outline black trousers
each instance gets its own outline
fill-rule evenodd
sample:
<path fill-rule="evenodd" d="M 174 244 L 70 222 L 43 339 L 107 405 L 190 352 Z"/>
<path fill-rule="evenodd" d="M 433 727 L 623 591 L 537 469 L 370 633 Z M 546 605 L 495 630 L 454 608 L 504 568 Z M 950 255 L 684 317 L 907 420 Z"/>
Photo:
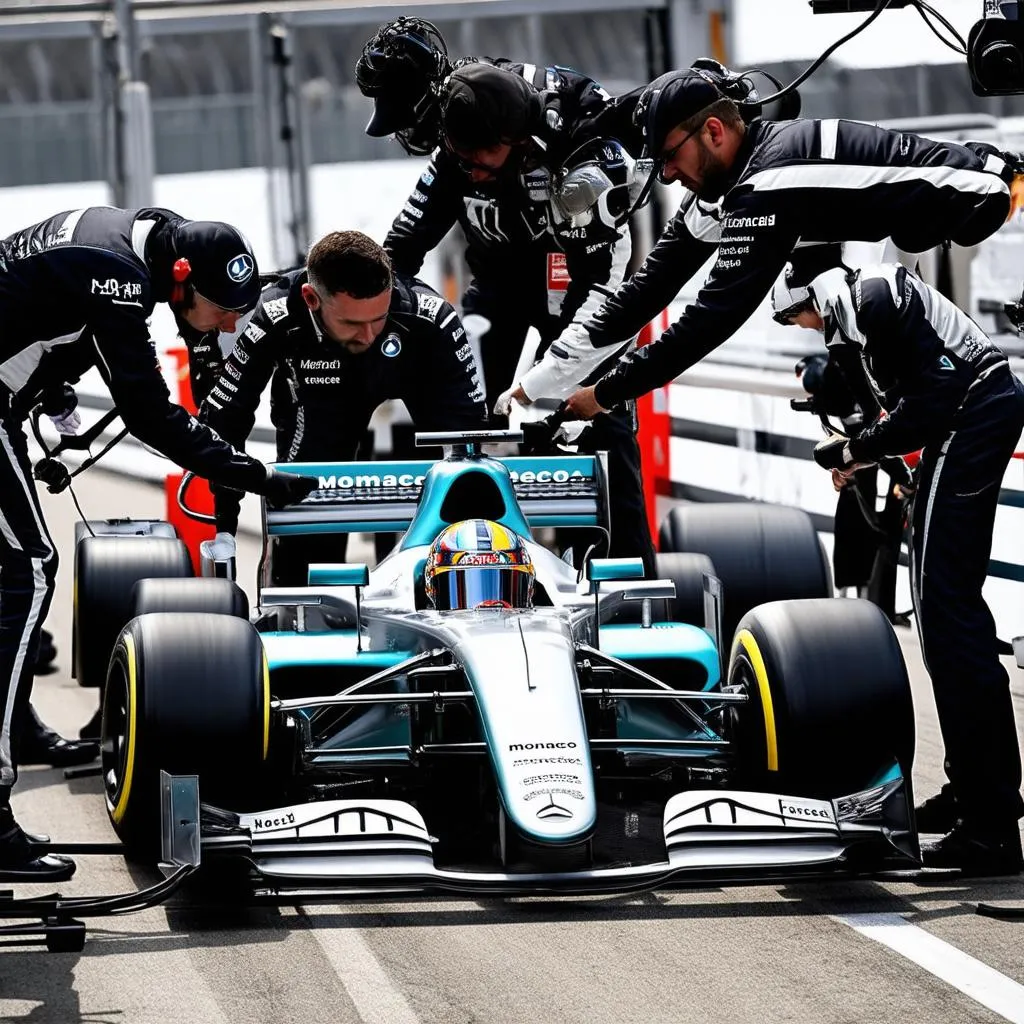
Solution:
<path fill-rule="evenodd" d="M 945 769 L 964 818 L 986 828 L 1015 822 L 1024 812 L 1021 796 L 1021 760 L 1007 675 L 998 658 L 995 623 L 982 594 L 990 557 L 995 516 L 1003 474 L 1024 426 L 1024 386 L 1004 366 L 971 389 L 944 443 L 925 448 L 913 514 L 912 588 L 923 655 L 932 681 L 945 752 Z"/>
<path fill-rule="evenodd" d="M 32 474 L 21 417 L 11 413 L 9 394 L 0 397 L 0 716 L 0 807 L 9 803 L 10 791 L 17 777 L 17 746 L 20 729 L 25 722 L 41 628 L 49 608 L 58 561 L 57 552 L 44 522 Z"/>

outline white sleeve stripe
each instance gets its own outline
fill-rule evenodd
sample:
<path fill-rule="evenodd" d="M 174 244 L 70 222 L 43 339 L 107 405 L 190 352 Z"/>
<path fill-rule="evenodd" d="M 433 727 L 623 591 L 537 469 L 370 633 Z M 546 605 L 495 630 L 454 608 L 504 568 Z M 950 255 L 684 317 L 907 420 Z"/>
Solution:
<path fill-rule="evenodd" d="M 820 158 L 827 160 L 834 160 L 836 155 L 839 123 L 838 119 L 827 119 L 820 121 Z"/>
<path fill-rule="evenodd" d="M 1000 177 L 981 171 L 950 167 L 896 167 L 863 165 L 803 164 L 770 169 L 756 173 L 740 184 L 749 186 L 755 191 L 772 191 L 786 189 L 809 188 L 855 190 L 866 188 L 877 184 L 928 183 L 938 187 L 951 187 L 965 193 L 988 194 L 1008 193 L 1008 186 Z"/>
<path fill-rule="evenodd" d="M 449 315 L 441 322 L 440 327 L 442 328 L 446 327 L 451 320 L 457 315 L 455 310 L 453 309 Z"/>
<path fill-rule="evenodd" d="M 997 175 L 1001 175 L 1004 171 L 1006 167 L 1005 161 L 994 154 L 989 154 L 986 158 L 984 169 L 987 172 Z"/>

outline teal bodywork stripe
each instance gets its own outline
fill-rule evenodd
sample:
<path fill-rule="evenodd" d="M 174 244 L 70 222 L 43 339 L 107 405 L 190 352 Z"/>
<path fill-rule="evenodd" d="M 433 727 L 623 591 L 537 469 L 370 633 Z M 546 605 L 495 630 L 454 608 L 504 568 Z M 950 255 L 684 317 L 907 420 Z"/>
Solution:
<path fill-rule="evenodd" d="M 708 674 L 704 689 L 710 689 L 719 682 L 719 656 L 711 637 L 700 627 L 679 623 L 655 623 L 649 629 L 633 624 L 612 624 L 600 627 L 600 643 L 602 650 L 624 661 L 635 662 L 640 669 L 644 660 L 672 658 L 698 661 Z"/>
<path fill-rule="evenodd" d="M 269 632 L 260 634 L 271 671 L 280 667 L 339 665 L 355 666 L 377 669 L 391 667 L 412 656 L 416 652 L 401 650 L 367 650 L 369 639 L 363 636 L 363 650 L 359 653 L 356 648 L 356 633 L 352 630 L 333 630 L 323 633 Z"/>

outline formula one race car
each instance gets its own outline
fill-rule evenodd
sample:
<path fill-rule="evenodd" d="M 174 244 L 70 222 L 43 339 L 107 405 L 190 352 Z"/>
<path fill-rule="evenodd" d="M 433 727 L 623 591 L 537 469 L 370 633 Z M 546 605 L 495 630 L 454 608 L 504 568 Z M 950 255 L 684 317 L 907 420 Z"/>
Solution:
<path fill-rule="evenodd" d="M 83 537 L 76 556 L 76 612 L 79 677 L 101 661 L 95 644 L 111 644 L 103 710 L 103 772 L 108 813 L 119 838 L 137 853 L 155 859 L 180 843 L 181 808 L 192 806 L 203 862 L 236 861 L 256 896 L 449 891 L 496 893 L 624 891 L 689 880 L 729 880 L 914 867 L 919 859 L 910 788 L 915 723 L 906 671 L 893 630 L 875 605 L 831 598 L 770 599 L 830 587 L 813 529 L 795 510 L 737 505 L 704 516 L 706 505 L 676 508 L 661 540 L 691 553 L 661 555 L 669 580 L 644 580 L 639 559 L 591 559 L 578 569 L 537 542 L 533 531 L 547 526 L 601 526 L 606 494 L 603 456 L 493 458 L 480 453 L 481 442 L 511 439 L 507 432 L 418 437 L 450 448 L 443 461 L 280 466 L 320 477 L 322 487 L 299 505 L 265 513 L 265 537 L 338 532 L 402 532 L 396 548 L 372 570 L 361 564 L 312 564 L 306 588 L 262 588 L 251 619 L 242 593 L 230 580 L 183 578 L 178 540 L 152 535 Z M 487 545 L 465 562 L 470 543 L 438 544 L 462 521 L 485 522 L 519 552 L 515 565 L 530 566 L 530 593 L 471 588 L 451 568 L 490 564 Z M 131 621 L 104 641 L 103 609 L 129 596 Z"/>

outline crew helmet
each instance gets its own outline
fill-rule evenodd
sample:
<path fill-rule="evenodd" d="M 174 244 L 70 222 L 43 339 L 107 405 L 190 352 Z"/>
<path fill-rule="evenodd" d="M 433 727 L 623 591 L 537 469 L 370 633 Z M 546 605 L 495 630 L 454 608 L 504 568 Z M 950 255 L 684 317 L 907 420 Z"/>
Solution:
<path fill-rule="evenodd" d="M 401 16 L 381 27 L 364 46 L 355 68 L 356 82 L 363 95 L 374 100 L 374 112 L 364 131 L 370 136 L 383 137 L 394 134 L 407 153 L 418 155 L 428 154 L 436 147 L 441 138 L 440 87 L 452 70 L 445 42 L 438 29 L 431 22 L 413 17 Z"/>
<path fill-rule="evenodd" d="M 617 228 L 627 219 L 644 183 L 636 172 L 635 162 L 621 144 L 611 139 L 596 138 L 588 141 L 571 153 L 555 173 L 552 193 L 555 217 L 571 222 L 570 227 L 584 227 L 596 219 L 609 228 Z"/>
<path fill-rule="evenodd" d="M 427 597 L 437 610 L 464 610 L 483 607 L 527 608 L 532 606 L 535 571 L 524 541 L 519 535 L 496 522 L 484 519 L 471 519 L 452 524 L 440 533 L 431 546 L 425 570 L 425 586 Z"/>

